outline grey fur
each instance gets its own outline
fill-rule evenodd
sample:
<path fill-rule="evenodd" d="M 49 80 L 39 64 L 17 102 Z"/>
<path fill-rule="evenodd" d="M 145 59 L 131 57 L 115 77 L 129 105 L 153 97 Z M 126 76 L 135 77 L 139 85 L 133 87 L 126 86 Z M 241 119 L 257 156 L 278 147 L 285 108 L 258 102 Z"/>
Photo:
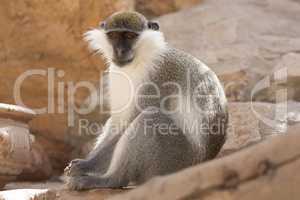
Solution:
<path fill-rule="evenodd" d="M 167 49 L 155 63 L 154 66 L 155 70 L 149 71 L 143 78 L 145 82 L 150 82 L 158 86 L 161 94 L 160 98 L 142 98 L 138 100 L 137 105 L 131 111 L 128 119 L 122 119 L 127 121 L 129 126 L 122 129 L 117 133 L 112 133 L 111 127 L 120 123 L 112 115 L 106 125 L 107 130 L 99 137 L 104 137 L 91 153 L 87 159 L 74 161 L 66 168 L 67 182 L 67 186 L 71 189 L 80 190 L 101 187 L 122 187 L 126 186 L 131 182 L 139 184 L 155 176 L 168 174 L 213 158 L 218 154 L 225 141 L 228 118 L 226 99 L 223 89 L 215 74 L 194 57 L 171 47 L 167 47 Z M 191 97 L 195 99 L 195 103 L 201 108 L 201 112 L 196 110 L 191 106 L 190 114 L 184 110 L 171 113 L 161 110 L 161 104 L 164 98 L 172 94 L 176 94 L 176 90 L 170 86 L 163 85 L 168 82 L 178 83 L 183 91 L 183 98 Z M 163 104 L 169 111 L 181 105 L 178 99 L 170 99 Z M 155 90 L 150 85 L 141 89 L 139 94 L 147 96 L 155 94 Z M 195 122 L 197 126 L 196 130 L 189 127 L 184 127 L 185 118 Z M 169 128 L 164 131 L 159 128 L 160 123 L 172 128 L 172 133 Z M 216 124 L 218 127 L 217 133 L 214 133 Z"/>

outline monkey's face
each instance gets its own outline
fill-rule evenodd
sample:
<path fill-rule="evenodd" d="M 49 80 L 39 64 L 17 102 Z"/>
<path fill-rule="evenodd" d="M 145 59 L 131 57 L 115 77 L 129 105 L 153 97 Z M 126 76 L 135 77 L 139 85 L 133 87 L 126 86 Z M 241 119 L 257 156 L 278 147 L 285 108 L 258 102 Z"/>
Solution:
<path fill-rule="evenodd" d="M 132 62 L 135 56 L 134 46 L 139 36 L 139 34 L 135 32 L 127 31 L 111 31 L 106 34 L 109 41 L 113 49 L 113 56 L 112 61 L 118 66 L 122 67 L 131 62 Z"/>
<path fill-rule="evenodd" d="M 152 62 L 157 52 L 166 47 L 163 35 L 159 30 L 159 24 L 156 22 L 149 21 L 142 15 L 138 13 L 128 11 L 130 12 L 118 12 L 109 17 L 104 21 L 100 23 L 100 26 L 85 33 L 85 40 L 89 43 L 89 47 L 97 53 L 101 53 L 107 63 L 113 63 L 119 67 L 125 67 L 132 63 L 135 65 L 142 62 L 145 63 Z"/>

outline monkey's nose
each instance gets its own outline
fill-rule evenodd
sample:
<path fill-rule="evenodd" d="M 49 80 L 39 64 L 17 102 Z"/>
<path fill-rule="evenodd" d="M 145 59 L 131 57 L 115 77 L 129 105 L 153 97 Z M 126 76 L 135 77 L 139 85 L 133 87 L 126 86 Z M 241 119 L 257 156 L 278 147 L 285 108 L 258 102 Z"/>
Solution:
<path fill-rule="evenodd" d="M 120 48 L 116 50 L 116 51 L 118 57 L 122 57 L 126 52 L 126 51 L 127 50 L 123 49 Z"/>

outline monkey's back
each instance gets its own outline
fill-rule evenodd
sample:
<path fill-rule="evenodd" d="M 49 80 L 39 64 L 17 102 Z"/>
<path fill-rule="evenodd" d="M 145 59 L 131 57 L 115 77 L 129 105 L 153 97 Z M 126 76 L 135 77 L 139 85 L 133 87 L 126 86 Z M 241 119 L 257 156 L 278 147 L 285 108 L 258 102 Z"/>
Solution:
<path fill-rule="evenodd" d="M 174 48 L 168 47 L 158 65 L 159 67 L 156 73 L 154 80 L 160 82 L 156 85 L 163 85 L 163 83 L 173 82 L 179 85 L 183 91 L 178 100 L 170 100 L 167 104 L 168 109 L 174 109 L 174 107 L 179 107 L 179 111 L 170 115 L 172 118 L 183 130 L 194 146 L 195 150 L 199 155 L 195 162 L 199 162 L 205 160 L 210 159 L 215 157 L 225 142 L 228 121 L 227 100 L 222 85 L 214 72 L 198 59 L 184 52 Z M 172 85 L 169 87 L 162 87 L 161 89 L 163 94 L 171 95 L 177 92 Z"/>

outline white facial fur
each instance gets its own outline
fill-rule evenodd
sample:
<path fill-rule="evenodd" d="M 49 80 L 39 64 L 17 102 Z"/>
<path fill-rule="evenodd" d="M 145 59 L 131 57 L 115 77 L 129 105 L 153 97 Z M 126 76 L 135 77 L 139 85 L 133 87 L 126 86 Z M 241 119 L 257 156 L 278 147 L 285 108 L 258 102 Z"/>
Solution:
<path fill-rule="evenodd" d="M 166 45 L 162 32 L 150 30 L 144 30 L 140 36 L 134 47 L 136 54 L 134 60 L 127 65 L 132 66 L 142 65 L 150 62 L 160 54 L 161 50 L 165 49 Z M 89 47 L 97 53 L 101 53 L 110 65 L 112 63 L 113 53 L 113 47 L 109 42 L 107 37 L 105 33 L 102 29 L 94 29 L 85 33 L 84 36 L 85 40 L 89 43 Z M 127 68 L 128 66 L 122 67 Z"/>
<path fill-rule="evenodd" d="M 97 53 L 101 53 L 109 65 L 109 84 L 110 104 L 112 113 L 122 113 L 122 119 L 127 117 L 123 116 L 130 109 L 134 102 L 133 98 L 137 87 L 141 84 L 144 79 L 146 73 L 150 70 L 155 70 L 154 61 L 160 58 L 167 46 L 162 33 L 158 31 L 148 30 L 143 31 L 140 35 L 134 47 L 135 56 L 132 62 L 126 65 L 121 67 L 117 66 L 112 62 L 113 56 L 113 47 L 109 42 L 105 33 L 102 29 L 94 29 L 85 33 L 85 40 L 89 43 L 89 47 Z"/>
<path fill-rule="evenodd" d="M 104 31 L 100 29 L 94 29 L 85 33 L 84 36 L 85 41 L 87 41 L 89 45 L 89 48 L 97 53 L 100 53 L 105 58 L 108 63 L 111 63 L 113 56 L 113 49 L 110 43 L 109 42 L 107 37 Z"/>

